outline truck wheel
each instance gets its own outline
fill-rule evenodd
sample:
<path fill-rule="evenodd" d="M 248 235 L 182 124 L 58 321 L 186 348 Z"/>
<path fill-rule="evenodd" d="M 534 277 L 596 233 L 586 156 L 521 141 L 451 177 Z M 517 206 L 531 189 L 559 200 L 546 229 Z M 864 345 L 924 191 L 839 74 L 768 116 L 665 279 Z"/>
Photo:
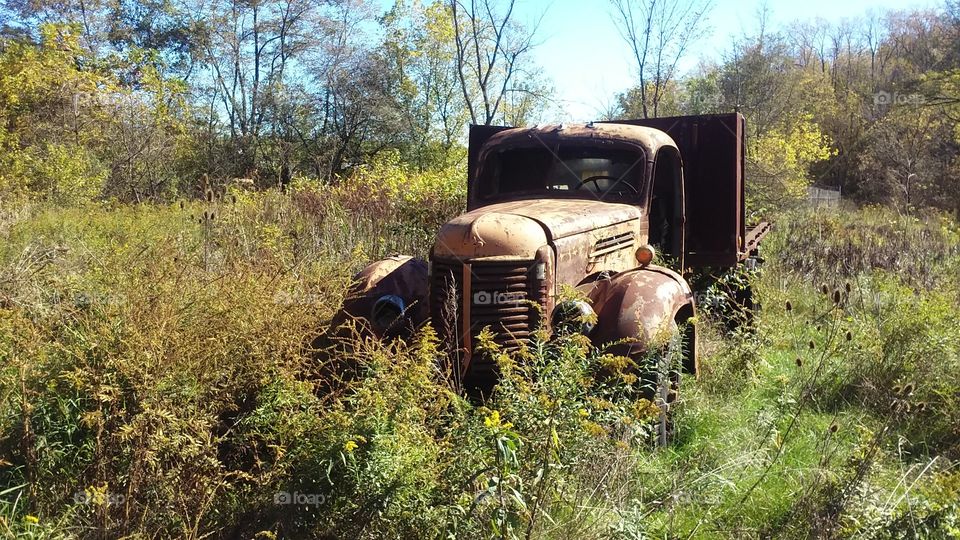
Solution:
<path fill-rule="evenodd" d="M 754 254 L 733 271 L 742 275 L 745 282 L 731 292 L 731 302 L 730 311 L 727 315 L 726 322 L 727 329 L 732 332 L 740 328 L 752 333 L 755 329 L 755 316 L 760 307 L 759 303 L 755 301 L 754 296 L 753 285 L 758 276 L 763 259 Z"/>
<path fill-rule="evenodd" d="M 672 441 L 674 433 L 674 427 L 672 409 L 679 395 L 680 373 L 680 366 L 683 360 L 683 349 L 682 336 L 679 331 L 676 331 L 667 346 L 664 354 L 660 356 L 658 395 L 658 406 L 661 412 L 658 419 L 657 432 L 658 445 L 664 447 Z"/>
<path fill-rule="evenodd" d="M 640 367 L 641 383 L 638 392 L 634 397 L 638 399 L 646 399 L 655 404 L 659 412 L 642 428 L 635 424 L 617 424 L 618 440 L 629 445 L 641 431 L 645 439 L 652 435 L 655 446 L 664 447 L 670 443 L 674 435 L 673 406 L 678 396 L 680 377 L 680 368 L 683 358 L 682 335 L 676 327 L 672 325 L 672 338 L 656 352 L 648 352 L 636 359 Z"/>
<path fill-rule="evenodd" d="M 647 357 L 649 367 L 644 378 L 646 387 L 645 396 L 656 405 L 659 411 L 655 420 L 656 445 L 663 447 L 670 443 L 673 437 L 674 427 L 672 410 L 679 394 L 680 372 L 683 359 L 683 336 L 675 323 L 671 323 L 669 341 L 654 354 Z"/>

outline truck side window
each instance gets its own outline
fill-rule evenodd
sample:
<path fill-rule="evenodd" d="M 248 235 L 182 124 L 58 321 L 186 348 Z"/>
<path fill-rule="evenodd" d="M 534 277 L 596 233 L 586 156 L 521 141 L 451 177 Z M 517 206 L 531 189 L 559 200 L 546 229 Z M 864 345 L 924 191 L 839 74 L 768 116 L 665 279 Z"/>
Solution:
<path fill-rule="evenodd" d="M 544 171 L 549 170 L 553 157 L 547 152 L 537 151 L 539 152 L 505 152 L 500 156 L 497 173 L 500 179 L 499 192 L 519 192 L 535 190 L 542 187 L 544 180 Z"/>
<path fill-rule="evenodd" d="M 655 163 L 653 187 L 649 210 L 649 237 L 648 242 L 662 252 L 674 256 L 679 256 L 682 248 L 682 225 L 681 221 L 682 209 L 682 192 L 681 167 L 678 153 L 672 148 L 664 147 L 657 154 Z"/>

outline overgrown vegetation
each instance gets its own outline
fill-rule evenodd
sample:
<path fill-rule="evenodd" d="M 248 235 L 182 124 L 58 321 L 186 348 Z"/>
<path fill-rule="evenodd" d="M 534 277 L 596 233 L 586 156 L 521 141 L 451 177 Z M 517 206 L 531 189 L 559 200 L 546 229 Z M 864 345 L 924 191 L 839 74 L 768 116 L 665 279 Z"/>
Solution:
<path fill-rule="evenodd" d="M 397 3 L 384 14 L 379 4 L 354 0 L 230 2 L 41 1 L 0 3 L 0 535 L 13 538 L 300 537 L 699 538 L 960 538 L 960 229 L 957 212 L 960 15 L 956 1 L 931 10 L 875 14 L 834 27 L 799 22 L 778 33 L 761 12 L 758 31 L 739 39 L 722 61 L 681 77 L 674 70 L 708 15 L 702 2 L 615 1 L 639 61 L 640 86 L 623 94 L 610 117 L 738 112 L 746 115 L 749 214 L 775 218 L 776 230 L 765 242 L 752 327 L 731 332 L 711 309 L 748 276 L 736 273 L 701 299 L 702 377 L 684 381 L 675 416 L 676 441 L 657 449 L 650 420 L 660 412 L 635 391 L 640 382 L 621 359 L 571 336 L 538 336 L 527 349 L 508 355 L 485 340 L 505 377 L 483 405 L 464 399 L 448 384 L 435 333 L 427 326 L 408 342 L 352 341 L 348 348 L 324 349 L 319 339 L 355 273 L 368 261 L 396 253 L 427 254 L 439 227 L 465 205 L 463 128 L 467 122 L 522 125 L 537 120 L 550 105 L 551 88 L 530 59 L 536 32 L 517 23 L 511 1 Z M 853 201 L 886 206 L 804 211 L 805 190 L 812 183 L 841 188 Z"/>
<path fill-rule="evenodd" d="M 646 423 L 656 407 L 630 396 L 631 377 L 595 378 L 597 370 L 615 371 L 620 361 L 573 338 L 535 344 L 517 356 L 500 355 L 507 375 L 492 400 L 480 407 L 452 392 L 439 365 L 436 338 L 426 329 L 409 344 L 363 343 L 346 359 L 361 376 L 337 382 L 324 367 L 325 354 L 308 346 L 336 307 L 351 273 L 367 260 L 397 250 L 423 251 L 437 222 L 411 228 L 411 214 L 425 205 L 393 198 L 388 212 L 375 198 L 359 204 L 353 191 L 302 184 L 289 192 L 237 193 L 181 205 L 63 209 L 40 206 L 5 218 L 2 249 L 0 423 L 4 530 L 8 536 L 282 536 L 407 537 L 438 536 L 557 537 L 940 537 L 958 534 L 960 341 L 957 223 L 943 217 L 921 221 L 879 209 L 784 216 L 767 248 L 755 332 L 725 335 L 721 324 L 703 319 L 703 377 L 685 381 L 676 419 L 677 440 L 668 448 L 655 449 Z"/>

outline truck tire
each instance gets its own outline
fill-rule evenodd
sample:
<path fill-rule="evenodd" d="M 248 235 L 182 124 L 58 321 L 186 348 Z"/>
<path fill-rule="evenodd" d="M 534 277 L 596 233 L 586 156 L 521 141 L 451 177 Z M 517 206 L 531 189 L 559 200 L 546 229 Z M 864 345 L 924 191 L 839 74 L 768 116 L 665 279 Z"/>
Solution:
<path fill-rule="evenodd" d="M 682 364 L 684 359 L 683 336 L 675 322 L 669 327 L 670 335 L 667 341 L 654 351 L 648 352 L 635 360 L 640 367 L 641 385 L 638 398 L 647 399 L 657 407 L 656 417 L 651 419 L 655 445 L 661 447 L 668 445 L 672 441 L 674 431 L 673 410 L 678 397 Z"/>
<path fill-rule="evenodd" d="M 655 402 L 659 410 L 656 426 L 656 442 L 659 447 L 664 447 L 672 442 L 674 433 L 673 408 L 679 395 L 680 377 L 680 371 L 684 356 L 683 347 L 683 336 L 674 322 L 671 329 L 672 333 L 668 343 L 656 355 L 657 364 L 656 368 L 657 380 Z"/>

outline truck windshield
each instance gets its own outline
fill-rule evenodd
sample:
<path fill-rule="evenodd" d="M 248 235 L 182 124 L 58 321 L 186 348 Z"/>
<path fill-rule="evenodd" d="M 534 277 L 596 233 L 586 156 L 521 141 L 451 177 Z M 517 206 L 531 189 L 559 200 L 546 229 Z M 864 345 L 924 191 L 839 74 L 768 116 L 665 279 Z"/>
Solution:
<path fill-rule="evenodd" d="M 607 200 L 637 200 L 644 172 L 644 159 L 642 153 L 622 150 L 584 146 L 560 146 L 550 149 L 545 147 L 533 148 L 528 147 L 507 149 L 489 155 L 480 173 L 479 191 L 482 199 L 500 198 L 505 195 L 533 194 L 578 196 Z"/>

